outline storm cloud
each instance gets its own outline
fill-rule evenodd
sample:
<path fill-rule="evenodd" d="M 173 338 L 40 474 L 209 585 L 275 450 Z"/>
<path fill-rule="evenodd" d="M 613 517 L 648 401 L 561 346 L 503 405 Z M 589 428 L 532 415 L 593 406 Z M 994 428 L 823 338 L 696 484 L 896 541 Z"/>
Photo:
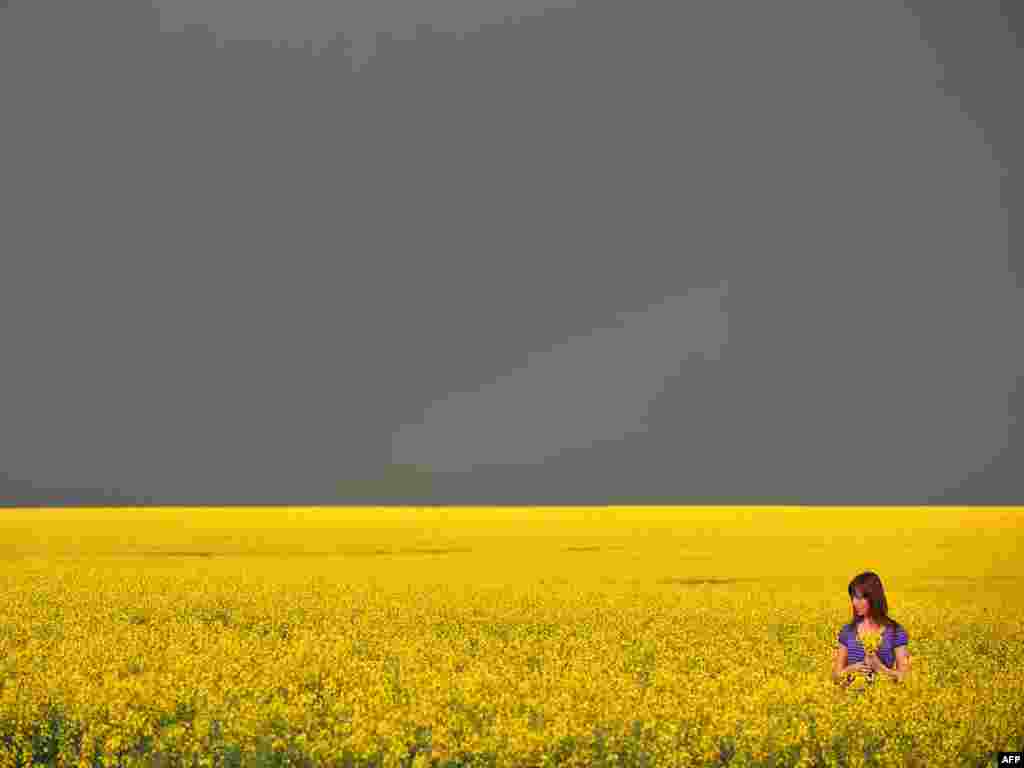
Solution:
<path fill-rule="evenodd" d="M 444 2 L 291 3 L 98 0 L 87 5 L 13 0 L 0 11 L 0 85 L 5 95 L 5 170 L 0 182 L 0 338 L 4 351 L 0 381 L 0 497 L 2 503 L 333 504 L 421 500 L 436 503 L 1010 503 L 1023 497 L 1020 380 L 1024 367 L 1024 305 L 1020 283 L 1020 111 L 1011 96 L 1020 81 L 1022 52 L 1002 5 L 848 3 Z"/>

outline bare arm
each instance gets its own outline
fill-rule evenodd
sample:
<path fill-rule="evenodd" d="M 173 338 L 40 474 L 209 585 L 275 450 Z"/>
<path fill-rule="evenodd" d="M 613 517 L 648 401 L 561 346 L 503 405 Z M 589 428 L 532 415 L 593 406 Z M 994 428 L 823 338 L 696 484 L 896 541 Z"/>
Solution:
<path fill-rule="evenodd" d="M 833 682 L 838 683 L 842 682 L 851 667 L 847 666 L 848 656 L 848 649 L 840 643 L 834 654 L 832 673 L 832 678 Z"/>
<path fill-rule="evenodd" d="M 910 666 L 910 657 L 906 646 L 900 646 L 894 649 L 895 657 L 895 669 L 890 669 L 882 665 L 881 670 L 883 674 L 898 682 L 902 682 L 909 672 Z"/>

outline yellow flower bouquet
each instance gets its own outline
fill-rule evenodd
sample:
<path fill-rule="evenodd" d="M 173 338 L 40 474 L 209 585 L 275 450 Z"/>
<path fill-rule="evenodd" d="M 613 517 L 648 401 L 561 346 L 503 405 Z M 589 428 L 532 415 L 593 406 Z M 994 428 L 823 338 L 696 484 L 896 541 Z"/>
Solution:
<path fill-rule="evenodd" d="M 881 631 L 867 632 L 860 636 L 860 641 L 865 651 L 865 661 L 869 653 L 877 653 L 881 643 L 882 635 Z M 851 688 L 858 689 L 863 689 L 867 685 L 875 682 L 876 674 L 873 670 L 866 673 L 854 673 L 850 678 L 849 682 Z"/>
<path fill-rule="evenodd" d="M 881 643 L 882 635 L 880 630 L 875 632 L 867 632 L 860 637 L 861 644 L 864 648 L 866 653 L 877 653 Z"/>

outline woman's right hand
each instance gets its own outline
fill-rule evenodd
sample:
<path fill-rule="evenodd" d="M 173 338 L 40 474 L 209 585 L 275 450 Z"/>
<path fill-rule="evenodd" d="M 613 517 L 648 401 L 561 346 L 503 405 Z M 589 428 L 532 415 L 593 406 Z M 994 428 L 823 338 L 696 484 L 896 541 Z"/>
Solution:
<path fill-rule="evenodd" d="M 864 662 L 859 662 L 848 665 L 844 670 L 844 674 L 855 673 L 861 673 L 866 674 L 872 671 L 870 667 Z"/>

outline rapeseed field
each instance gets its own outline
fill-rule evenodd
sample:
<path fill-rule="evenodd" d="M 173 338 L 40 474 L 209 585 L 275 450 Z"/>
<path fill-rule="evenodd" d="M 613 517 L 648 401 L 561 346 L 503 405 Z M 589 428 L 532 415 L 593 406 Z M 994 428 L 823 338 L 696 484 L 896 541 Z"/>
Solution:
<path fill-rule="evenodd" d="M 1006 508 L 440 508 L 185 508 L 0 510 L 0 768 L 16 766 L 736 766 L 994 766 L 994 751 L 1024 749 L 1024 596 L 1020 576 L 1023 510 Z M 853 618 L 847 586 L 855 574 L 870 570 L 882 577 L 891 616 L 907 630 L 912 671 L 901 683 L 884 678 L 858 689 L 837 686 L 830 676 L 839 630 Z"/>

